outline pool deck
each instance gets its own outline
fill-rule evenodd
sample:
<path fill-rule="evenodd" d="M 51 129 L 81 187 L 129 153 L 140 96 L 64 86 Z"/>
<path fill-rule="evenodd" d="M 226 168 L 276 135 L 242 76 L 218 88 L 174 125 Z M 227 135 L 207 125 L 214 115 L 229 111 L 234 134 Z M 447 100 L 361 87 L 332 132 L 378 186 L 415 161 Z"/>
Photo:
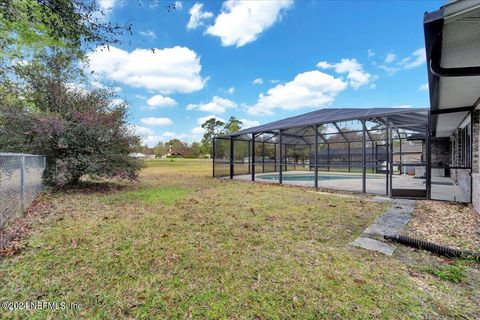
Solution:
<path fill-rule="evenodd" d="M 350 173 L 328 172 L 321 171 L 318 176 L 326 175 L 331 176 L 337 175 L 342 177 L 341 179 L 323 180 L 319 179 L 318 186 L 321 189 L 329 189 L 354 192 L 361 192 L 362 188 L 362 184 L 361 173 Z M 463 202 L 467 202 L 459 187 L 453 183 L 452 178 L 442 177 L 432 177 L 432 184 L 431 193 L 432 199 L 441 200 Z M 386 178 L 385 174 L 377 174 L 367 173 L 366 188 L 366 192 L 373 194 L 386 195 Z M 425 189 L 425 180 L 406 175 L 393 175 L 393 184 L 394 188 L 414 189 Z M 266 176 L 279 175 L 273 171 L 272 173 L 259 173 L 255 175 L 255 181 L 263 183 L 279 183 L 275 180 L 261 178 Z M 314 181 L 290 181 L 284 180 L 282 184 L 289 185 L 294 185 L 308 187 L 314 187 Z M 286 171 L 283 175 L 313 175 L 312 171 Z M 251 174 L 233 176 L 235 180 L 251 181 Z M 351 179 L 346 179 L 345 176 L 357 176 Z"/>

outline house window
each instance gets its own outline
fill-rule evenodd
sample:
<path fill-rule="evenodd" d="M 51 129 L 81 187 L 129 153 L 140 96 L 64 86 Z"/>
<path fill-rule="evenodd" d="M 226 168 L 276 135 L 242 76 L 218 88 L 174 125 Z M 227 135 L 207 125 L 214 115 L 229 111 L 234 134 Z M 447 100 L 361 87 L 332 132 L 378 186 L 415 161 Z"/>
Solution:
<path fill-rule="evenodd" d="M 465 153 L 464 157 L 465 161 L 464 166 L 471 166 L 471 143 L 472 145 L 471 136 L 471 123 L 464 128 L 465 130 Z"/>
<path fill-rule="evenodd" d="M 471 123 L 462 128 L 458 128 L 456 134 L 451 142 L 452 158 L 452 166 L 457 167 L 465 167 L 467 168 L 471 166 L 471 151 L 472 146 L 471 127 Z"/>

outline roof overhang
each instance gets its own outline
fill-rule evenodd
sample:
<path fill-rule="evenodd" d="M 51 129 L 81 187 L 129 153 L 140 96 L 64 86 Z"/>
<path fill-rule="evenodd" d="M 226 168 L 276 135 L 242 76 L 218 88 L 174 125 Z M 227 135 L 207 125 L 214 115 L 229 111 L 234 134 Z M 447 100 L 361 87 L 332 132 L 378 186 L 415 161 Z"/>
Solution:
<path fill-rule="evenodd" d="M 424 20 L 424 26 L 428 73 L 430 101 L 432 118 L 432 134 L 439 137 L 449 136 L 468 115 L 470 111 L 477 107 L 480 95 L 480 0 L 472 0 L 468 1 L 452 1 L 438 10 L 430 13 L 425 13 Z"/>

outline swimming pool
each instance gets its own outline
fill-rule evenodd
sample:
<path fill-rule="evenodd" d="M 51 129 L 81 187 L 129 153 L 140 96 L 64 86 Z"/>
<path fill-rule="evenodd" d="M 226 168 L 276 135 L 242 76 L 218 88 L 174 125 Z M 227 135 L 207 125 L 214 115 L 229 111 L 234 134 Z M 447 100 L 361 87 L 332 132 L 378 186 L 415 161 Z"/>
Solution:
<path fill-rule="evenodd" d="M 336 180 L 358 179 L 361 180 L 363 175 L 359 174 L 358 175 L 352 174 L 329 174 L 319 173 L 318 178 L 319 181 Z M 314 173 L 310 174 L 291 174 L 285 173 L 281 176 L 283 181 L 314 181 L 315 179 Z M 256 177 L 258 179 L 277 181 L 279 180 L 279 174 L 264 174 L 266 175 L 261 174 Z M 378 176 L 371 175 L 367 175 L 367 179 L 382 179 L 382 177 Z"/>

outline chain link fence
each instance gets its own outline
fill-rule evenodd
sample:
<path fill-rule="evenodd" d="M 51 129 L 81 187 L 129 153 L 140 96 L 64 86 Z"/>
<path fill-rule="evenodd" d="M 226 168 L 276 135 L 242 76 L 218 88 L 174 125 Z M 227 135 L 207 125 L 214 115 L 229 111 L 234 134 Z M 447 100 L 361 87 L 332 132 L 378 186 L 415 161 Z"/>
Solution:
<path fill-rule="evenodd" d="M 43 188 L 42 179 L 43 172 L 46 166 L 46 157 L 37 155 L 9 153 L 0 153 L 0 227 L 3 227 L 8 220 L 14 216 L 24 211 L 42 189 Z"/>

